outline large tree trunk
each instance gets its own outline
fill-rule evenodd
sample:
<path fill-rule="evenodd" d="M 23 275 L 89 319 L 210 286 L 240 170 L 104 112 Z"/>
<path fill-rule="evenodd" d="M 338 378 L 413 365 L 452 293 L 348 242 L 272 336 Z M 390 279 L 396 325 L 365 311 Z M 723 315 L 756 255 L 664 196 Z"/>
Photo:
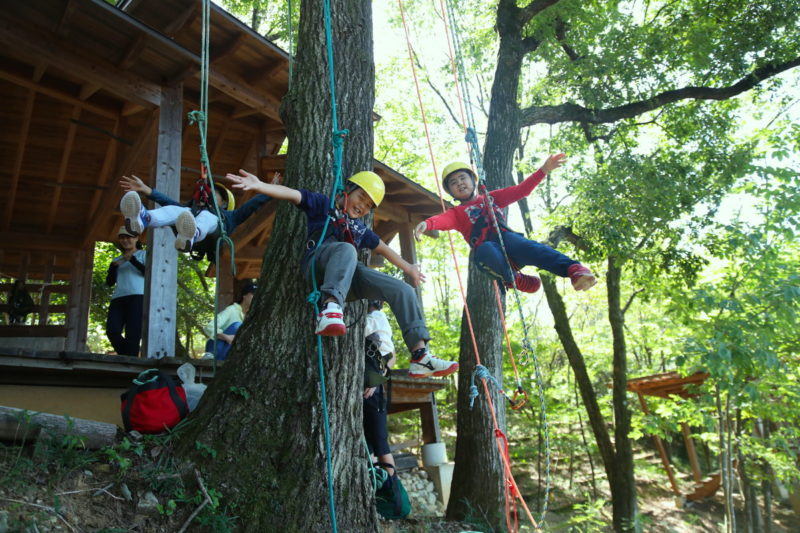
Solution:
<path fill-rule="evenodd" d="M 477 363 L 465 312 L 462 318 L 460 370 L 458 380 L 457 425 L 458 431 L 455 454 L 455 465 L 447 513 L 448 519 L 459 520 L 469 516 L 478 517 L 487 522 L 496 530 L 505 530 L 503 475 L 503 463 L 496 446 L 492 417 L 482 384 L 476 380 L 480 397 L 475 399 L 473 409 L 469 405 L 470 379 Z M 474 268 L 470 268 L 467 302 L 471 313 L 481 362 L 502 384 L 502 351 L 498 349 L 502 339 L 502 330 L 498 322 L 498 316 L 493 288 L 486 275 Z M 504 431 L 505 427 L 505 401 L 490 384 L 489 389 L 499 425 Z"/>
<path fill-rule="evenodd" d="M 181 452 L 203 466 L 211 486 L 222 491 L 224 501 L 235 501 L 243 531 L 330 531 L 323 420 L 312 307 L 305 301 L 310 289 L 298 269 L 305 246 L 306 225 L 304 213 L 287 203 L 279 207 L 270 243 L 264 259 L 258 291 L 225 365 L 219 370 L 181 440 Z M 286 185 L 329 193 L 332 182 L 332 117 L 321 2 L 302 2 L 298 48 L 290 93 L 283 100 L 282 114 L 290 142 L 287 160 Z M 327 400 L 331 431 L 333 479 L 338 526 L 341 531 L 376 531 L 376 516 L 370 501 L 361 440 L 362 413 L 363 329 L 359 324 L 340 339 L 323 338 Z M 372 112 L 374 93 L 371 6 L 370 0 L 333 0 L 332 7 L 336 86 L 339 126 L 350 130 L 345 143 L 344 176 L 372 167 Z M 359 316 L 361 303 L 348 305 L 347 324 Z"/>
<path fill-rule="evenodd" d="M 631 531 L 636 529 L 637 506 L 632 445 L 629 435 L 631 428 L 631 416 L 627 401 L 627 359 L 624 328 L 624 317 L 620 298 L 621 266 L 615 257 L 608 257 L 607 287 L 609 320 L 613 339 L 613 405 L 615 417 L 615 466 L 616 472 L 612 486 L 613 525 L 616 532 Z"/>
<path fill-rule="evenodd" d="M 505 502 L 503 482 L 503 465 L 496 446 L 491 415 L 485 398 L 476 399 L 474 410 L 469 410 L 469 382 L 476 361 L 468 323 L 465 316 L 462 320 L 457 436 L 453 485 L 447 512 L 449 518 L 458 519 L 477 512 L 497 530 L 505 527 Z M 507 25 L 501 36 L 498 63 L 493 86 L 483 165 L 488 190 L 513 185 L 513 154 L 518 144 L 519 128 L 516 120 L 518 109 L 516 101 L 523 53 L 519 46 L 515 46 L 521 36 L 521 24 L 508 9 L 511 4 L 506 0 L 498 9 L 498 20 Z M 467 303 L 471 311 L 477 344 L 482 364 L 502 382 L 502 328 L 496 306 L 494 290 L 489 277 L 470 264 Z M 505 408 L 503 397 L 494 396 L 499 428 L 505 432 Z M 485 393 L 479 383 L 481 397 Z"/>

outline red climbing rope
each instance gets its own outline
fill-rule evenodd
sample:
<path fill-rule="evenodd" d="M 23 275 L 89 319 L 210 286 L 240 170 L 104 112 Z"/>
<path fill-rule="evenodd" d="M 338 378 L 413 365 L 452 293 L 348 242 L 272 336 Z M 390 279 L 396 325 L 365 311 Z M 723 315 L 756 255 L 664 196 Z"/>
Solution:
<path fill-rule="evenodd" d="M 514 479 L 511 469 L 507 439 L 500 429 L 495 410 L 486 380 L 482 378 L 484 392 L 490 412 L 496 437 L 495 441 L 503 464 L 503 470 L 506 499 L 506 520 L 510 530 L 511 518 L 509 513 L 510 507 L 508 500 L 510 495 L 516 510 L 516 502 L 518 498 L 530 521 L 536 529 L 540 529 L 523 498 Z M 420 88 L 413 57 L 413 51 L 404 9 L 403 0 L 398 0 L 407 46 L 411 67 L 431 162 L 439 195 L 442 212 L 447 211 L 443 200 L 444 194 L 439 177 L 435 159 L 424 105 L 422 101 Z M 474 331 L 471 315 L 466 298 L 466 294 L 453 240 L 452 234 L 448 231 L 448 238 L 466 318 L 476 360 L 476 364 L 481 364 L 479 351 Z M 463 102 L 459 91 L 459 104 L 463 115 Z M 448 36 L 448 46 L 450 45 Z M 502 438 L 497 437 L 502 434 Z"/>

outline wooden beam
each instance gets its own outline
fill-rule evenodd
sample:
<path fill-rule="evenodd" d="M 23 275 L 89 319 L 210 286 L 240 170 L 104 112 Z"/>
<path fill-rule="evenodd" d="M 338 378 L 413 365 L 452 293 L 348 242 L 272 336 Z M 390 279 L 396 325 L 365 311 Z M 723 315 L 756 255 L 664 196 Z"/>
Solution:
<path fill-rule="evenodd" d="M 0 22 L 0 43 L 8 53 L 25 57 L 33 61 L 44 60 L 74 75 L 87 82 L 96 84 L 124 99 L 150 107 L 158 106 L 160 99 L 160 86 L 139 77 L 131 72 L 120 69 L 111 63 L 100 58 L 88 56 L 84 51 L 78 49 L 65 40 L 57 39 L 42 31 L 26 27 L 25 23 L 4 17 Z M 25 47 L 20 47 L 18 43 L 25 43 Z"/>
<path fill-rule="evenodd" d="M 147 266 L 145 276 L 145 315 L 142 352 L 146 357 L 158 359 L 175 356 L 177 276 L 177 252 L 174 246 L 174 236 L 170 227 L 151 228 L 148 238 Z M 176 198 L 180 196 L 181 153 L 181 136 L 183 109 L 183 86 L 179 85 L 162 89 L 163 100 L 160 107 L 157 152 L 155 168 L 155 187 L 168 196 Z"/>
<path fill-rule="evenodd" d="M 274 61 L 260 69 L 258 69 L 247 75 L 246 74 L 244 79 L 251 85 L 256 86 L 268 80 L 282 70 L 286 70 L 288 74 L 288 61 L 281 59 Z"/>
<path fill-rule="evenodd" d="M 26 100 L 22 125 L 18 138 L 17 149 L 13 166 L 11 180 L 8 189 L 8 196 L 3 221 L 3 230 L 9 230 L 14 211 L 17 191 L 22 165 L 27 144 L 35 97 L 35 91 L 29 91 Z"/>
<path fill-rule="evenodd" d="M 115 184 L 111 183 L 111 173 L 117 154 L 117 143 L 114 138 L 109 137 L 101 169 L 97 176 L 96 183 L 98 189 L 92 196 L 90 206 L 87 213 L 93 213 L 97 208 L 102 196 L 102 192 L 108 189 L 115 187 Z M 118 136 L 120 131 L 120 120 L 115 120 L 112 132 L 113 136 Z"/>
<path fill-rule="evenodd" d="M 663 466 L 667 474 L 673 493 L 677 496 L 682 496 L 681 492 L 679 488 L 671 467 L 667 453 L 662 441 L 657 435 L 653 435 L 654 440 Z M 643 411 L 646 415 L 650 413 L 646 400 L 641 392 L 636 392 Z"/>
<path fill-rule="evenodd" d="M 120 191 L 117 187 L 108 187 L 105 191 L 91 215 L 87 226 L 88 230 L 80 248 L 85 248 L 91 245 L 103 235 L 108 235 L 107 220 L 117 211 L 112 202 L 121 196 Z M 153 111 L 143 126 L 138 137 L 125 154 L 122 161 L 117 165 L 114 171 L 114 176 L 120 176 L 130 172 L 135 162 L 142 157 L 145 151 L 150 148 L 154 139 L 154 134 L 158 125 L 157 112 Z"/>
<path fill-rule="evenodd" d="M 62 37 L 67 37 L 69 34 L 69 25 L 72 18 L 78 7 L 78 2 L 75 0 L 68 0 L 58 24 L 55 33 Z"/>
<path fill-rule="evenodd" d="M 41 251 L 67 252 L 82 248 L 81 241 L 75 238 L 63 235 L 59 235 L 53 236 L 40 233 L 28 233 L 16 231 L 2 231 L 0 234 L 0 242 L 4 250 Z"/>
<path fill-rule="evenodd" d="M 692 470 L 694 482 L 697 483 L 702 483 L 702 476 L 700 470 L 697 454 L 688 424 L 682 422 L 681 424 L 683 436 L 687 451 L 688 456 Z"/>
<path fill-rule="evenodd" d="M 196 16 L 198 11 L 197 7 L 201 3 L 193 0 L 188 7 L 177 17 L 164 27 L 161 33 L 171 38 L 175 36 L 179 32 L 186 26 L 191 24 Z"/>
<path fill-rule="evenodd" d="M 77 126 L 75 122 L 80 118 L 81 110 L 79 107 L 74 107 L 72 112 L 71 119 L 68 128 L 63 151 L 56 178 L 56 182 L 60 184 L 64 182 L 70 158 L 72 154 L 72 150 Z M 62 187 L 56 187 L 52 195 L 46 229 L 47 235 L 52 233 L 54 223 L 62 191 Z"/>
<path fill-rule="evenodd" d="M 238 33 L 236 36 L 223 45 L 217 48 L 212 46 L 209 61 L 212 64 L 234 53 L 242 47 L 245 43 L 245 33 Z"/>
<path fill-rule="evenodd" d="M 413 234 L 414 230 L 413 226 L 409 224 L 405 224 L 400 228 L 399 233 L 401 252 L 401 257 L 411 264 L 417 264 L 417 255 L 415 241 Z M 421 287 L 417 286 L 415 290 L 420 307 L 422 307 L 423 302 L 421 290 Z M 413 286 L 411 278 L 404 274 L 404 279 L 408 284 Z"/>
<path fill-rule="evenodd" d="M 140 34 L 133 39 L 133 40 L 126 50 L 121 59 L 117 64 L 117 67 L 123 70 L 128 70 L 137 60 L 146 46 L 148 40 L 146 34 Z"/>
<path fill-rule="evenodd" d="M 430 402 L 424 405 L 420 409 L 420 417 L 421 421 L 423 442 L 426 444 L 441 442 L 441 436 L 438 418 L 438 411 L 434 393 L 430 393 Z"/>
<path fill-rule="evenodd" d="M 50 88 L 5 70 L 0 69 L 0 78 L 15 84 L 32 90 L 38 93 L 46 95 L 60 101 L 65 102 L 74 106 L 78 106 L 85 110 L 106 118 L 114 119 L 119 115 L 115 110 L 93 104 L 83 101 L 79 98 L 55 89 Z"/>
<path fill-rule="evenodd" d="M 78 97 L 81 101 L 85 101 L 100 89 L 100 85 L 89 83 L 85 83 L 87 84 L 82 85 L 79 93 L 79 97 Z"/>

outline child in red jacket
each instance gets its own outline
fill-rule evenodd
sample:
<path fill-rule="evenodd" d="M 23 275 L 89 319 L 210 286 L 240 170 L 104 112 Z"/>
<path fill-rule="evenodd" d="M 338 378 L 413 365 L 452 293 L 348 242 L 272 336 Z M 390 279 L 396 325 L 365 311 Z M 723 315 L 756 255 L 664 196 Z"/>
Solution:
<path fill-rule="evenodd" d="M 561 166 L 566 156 L 562 153 L 550 156 L 541 168 L 517 185 L 495 190 L 488 193 L 511 267 L 504 257 L 485 196 L 478 195 L 475 176 L 469 165 L 458 162 L 450 163 L 444 170 L 442 176 L 445 190 L 462 204 L 421 222 L 415 229 L 415 237 L 419 240 L 423 232 L 433 230 L 458 230 L 473 249 L 474 258 L 480 268 L 496 278 L 504 281 L 506 287 L 512 287 L 512 279 L 520 291 L 532 293 L 539 289 L 541 282 L 537 276 L 523 274 L 519 271 L 523 266 L 532 265 L 563 277 L 569 277 L 575 290 L 587 290 L 596 283 L 596 278 L 589 269 L 549 246 L 530 240 L 506 226 L 503 208 L 529 195 L 549 172 Z"/>

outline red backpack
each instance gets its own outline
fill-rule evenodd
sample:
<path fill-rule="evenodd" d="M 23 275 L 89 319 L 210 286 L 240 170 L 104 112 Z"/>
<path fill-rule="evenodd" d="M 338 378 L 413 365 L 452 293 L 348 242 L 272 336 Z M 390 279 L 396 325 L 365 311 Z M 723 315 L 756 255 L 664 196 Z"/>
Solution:
<path fill-rule="evenodd" d="M 121 414 L 126 431 L 136 430 L 141 433 L 159 433 L 174 426 L 189 413 L 185 392 L 182 386 L 177 385 L 172 377 L 157 369 L 149 369 L 139 374 L 133 381 L 133 386 L 126 392 L 121 395 Z"/>

